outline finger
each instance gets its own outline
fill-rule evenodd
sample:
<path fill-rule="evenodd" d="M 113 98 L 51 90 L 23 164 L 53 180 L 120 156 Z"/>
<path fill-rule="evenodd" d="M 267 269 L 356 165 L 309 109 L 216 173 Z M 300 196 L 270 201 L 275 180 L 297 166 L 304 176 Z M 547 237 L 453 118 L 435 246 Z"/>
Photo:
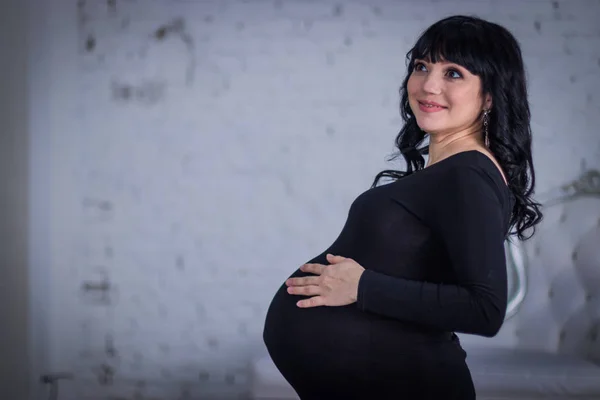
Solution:
<path fill-rule="evenodd" d="M 302 277 L 290 278 L 286 281 L 286 285 L 289 286 L 299 286 L 314 285 L 318 285 L 319 281 L 318 282 L 319 278 L 318 276 L 310 276 L 306 277 Z"/>
<path fill-rule="evenodd" d="M 296 295 L 313 296 L 322 294 L 322 289 L 318 286 L 310 285 L 312 286 L 298 286 L 288 287 L 287 292 L 290 294 Z"/>
<path fill-rule="evenodd" d="M 322 306 L 326 305 L 325 303 L 325 299 L 321 296 L 316 296 L 308 299 L 301 300 L 297 302 L 297 306 L 301 308 L 306 308 Z"/>
<path fill-rule="evenodd" d="M 300 267 L 300 271 L 312 273 L 320 275 L 324 272 L 325 266 L 321 264 L 311 263 L 307 263 Z"/>
<path fill-rule="evenodd" d="M 340 262 L 346 260 L 346 257 L 341 256 L 337 255 L 327 254 L 327 260 L 331 263 L 335 263 Z"/>

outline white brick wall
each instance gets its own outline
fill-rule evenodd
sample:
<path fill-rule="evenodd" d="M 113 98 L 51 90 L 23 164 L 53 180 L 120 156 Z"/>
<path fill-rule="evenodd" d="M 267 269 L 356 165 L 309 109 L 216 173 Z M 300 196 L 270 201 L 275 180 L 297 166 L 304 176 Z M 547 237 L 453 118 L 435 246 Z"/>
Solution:
<path fill-rule="evenodd" d="M 248 360 L 264 351 L 261 336 L 265 311 L 275 290 L 293 270 L 329 245 L 339 232 L 353 198 L 368 187 L 377 172 L 392 165 L 385 163 L 400 125 L 397 90 L 403 77 L 405 53 L 423 28 L 450 13 L 476 13 L 511 28 L 522 44 L 531 84 L 535 156 L 540 191 L 577 177 L 582 159 L 590 166 L 600 167 L 600 133 L 598 129 L 600 50 L 600 1 L 394 1 L 388 0 L 316 1 L 144 1 L 57 0 L 47 29 L 54 50 L 46 61 L 54 93 L 49 97 L 52 170 L 38 172 L 54 182 L 50 209 L 52 225 L 52 359 L 57 370 L 74 371 L 77 381 L 62 383 L 63 399 L 180 399 L 243 395 Z"/>

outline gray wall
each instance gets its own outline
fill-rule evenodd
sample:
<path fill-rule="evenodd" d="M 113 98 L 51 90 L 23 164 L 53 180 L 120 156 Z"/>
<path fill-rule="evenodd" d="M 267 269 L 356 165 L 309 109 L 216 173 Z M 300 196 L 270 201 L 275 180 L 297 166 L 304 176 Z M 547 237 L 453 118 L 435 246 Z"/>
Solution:
<path fill-rule="evenodd" d="M 0 23 L 3 33 L 0 37 L 0 124 L 0 333 L 0 399 L 26 399 L 28 395 L 29 364 L 28 341 L 29 294 L 27 262 L 28 192 L 28 144 L 27 76 L 26 65 L 27 58 L 26 43 L 27 24 L 25 4 L 17 0 L 11 0 L 4 3 L 0 15 Z"/>
<path fill-rule="evenodd" d="M 32 323 L 49 333 L 32 340 L 40 354 L 48 353 L 49 371 L 72 371 L 78 380 L 61 383 L 62 399 L 97 399 L 144 396 L 173 399 L 204 395 L 236 396 L 246 390 L 248 360 L 264 351 L 260 337 L 266 309 L 275 290 L 296 267 L 321 251 L 338 235 L 352 200 L 369 185 L 393 149 L 393 140 L 400 126 L 396 93 L 404 72 L 404 55 L 419 32 L 432 22 L 451 13 L 474 13 L 506 25 L 521 41 L 530 80 L 538 192 L 577 178 L 583 161 L 590 167 L 600 168 L 600 137 L 598 133 L 600 46 L 599 1 L 327 1 L 81 1 L 54 0 L 46 2 L 47 21 L 33 25 L 30 115 L 29 121 L 3 106 L 13 133 L 31 128 L 31 207 L 30 252 Z M 24 237 L 13 234 L 26 224 L 21 201 L 1 210 L 12 223 L 2 228 L 23 246 Z M 25 188 L 11 179 L 13 200 L 26 198 Z M 511 346 L 510 325 L 493 342 Z M 8 272 L 9 280 L 25 283 L 22 267 Z M 26 93 L 17 87 L 3 93 L 15 108 L 15 93 Z M 25 296 L 17 284 L 2 296 Z M 24 329 L 24 321 L 13 316 L 13 325 Z M 6 84 L 24 85 L 23 76 Z M 25 169 L 24 157 L 12 158 Z M 25 264 L 23 250 L 16 258 Z"/>

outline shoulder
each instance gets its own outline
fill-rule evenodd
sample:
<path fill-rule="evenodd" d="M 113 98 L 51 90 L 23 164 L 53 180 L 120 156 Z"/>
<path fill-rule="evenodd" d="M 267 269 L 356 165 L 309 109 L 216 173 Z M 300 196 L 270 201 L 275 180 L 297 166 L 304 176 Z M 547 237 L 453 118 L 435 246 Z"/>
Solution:
<path fill-rule="evenodd" d="M 493 155 L 492 153 L 487 150 L 471 150 L 463 153 L 463 155 L 467 157 L 471 157 L 471 159 L 467 159 L 467 163 L 478 166 L 483 170 L 489 171 L 492 175 L 496 175 L 500 177 L 505 186 L 507 186 L 507 181 L 506 176 L 500 164 Z"/>
<path fill-rule="evenodd" d="M 511 192 L 507 185 L 503 174 L 496 161 L 492 157 L 477 150 L 471 150 L 456 154 L 447 159 L 448 162 L 440 169 L 440 173 L 443 177 L 443 185 L 446 190 L 454 193 L 458 196 L 467 196 L 471 195 L 475 198 L 479 196 L 484 195 L 498 203 L 509 208 L 511 200 Z"/>
<path fill-rule="evenodd" d="M 431 195 L 428 199 L 429 211 L 427 220 L 433 229 L 445 233 L 451 233 L 457 229 L 464 233 L 468 229 L 478 229 L 484 227 L 490 231 L 494 225 L 504 235 L 507 230 L 513 205 L 510 192 L 494 163 L 483 154 L 474 152 L 466 152 L 457 154 L 445 160 L 440 161 L 430 188 Z"/>

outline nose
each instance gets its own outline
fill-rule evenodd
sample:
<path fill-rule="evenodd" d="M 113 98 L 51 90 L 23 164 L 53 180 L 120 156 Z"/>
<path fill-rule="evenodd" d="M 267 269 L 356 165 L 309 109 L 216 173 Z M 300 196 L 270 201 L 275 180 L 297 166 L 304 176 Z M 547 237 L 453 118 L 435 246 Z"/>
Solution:
<path fill-rule="evenodd" d="M 434 94 L 440 94 L 442 90 L 443 81 L 435 74 L 427 74 L 424 78 L 422 85 L 422 90 L 427 93 Z"/>

